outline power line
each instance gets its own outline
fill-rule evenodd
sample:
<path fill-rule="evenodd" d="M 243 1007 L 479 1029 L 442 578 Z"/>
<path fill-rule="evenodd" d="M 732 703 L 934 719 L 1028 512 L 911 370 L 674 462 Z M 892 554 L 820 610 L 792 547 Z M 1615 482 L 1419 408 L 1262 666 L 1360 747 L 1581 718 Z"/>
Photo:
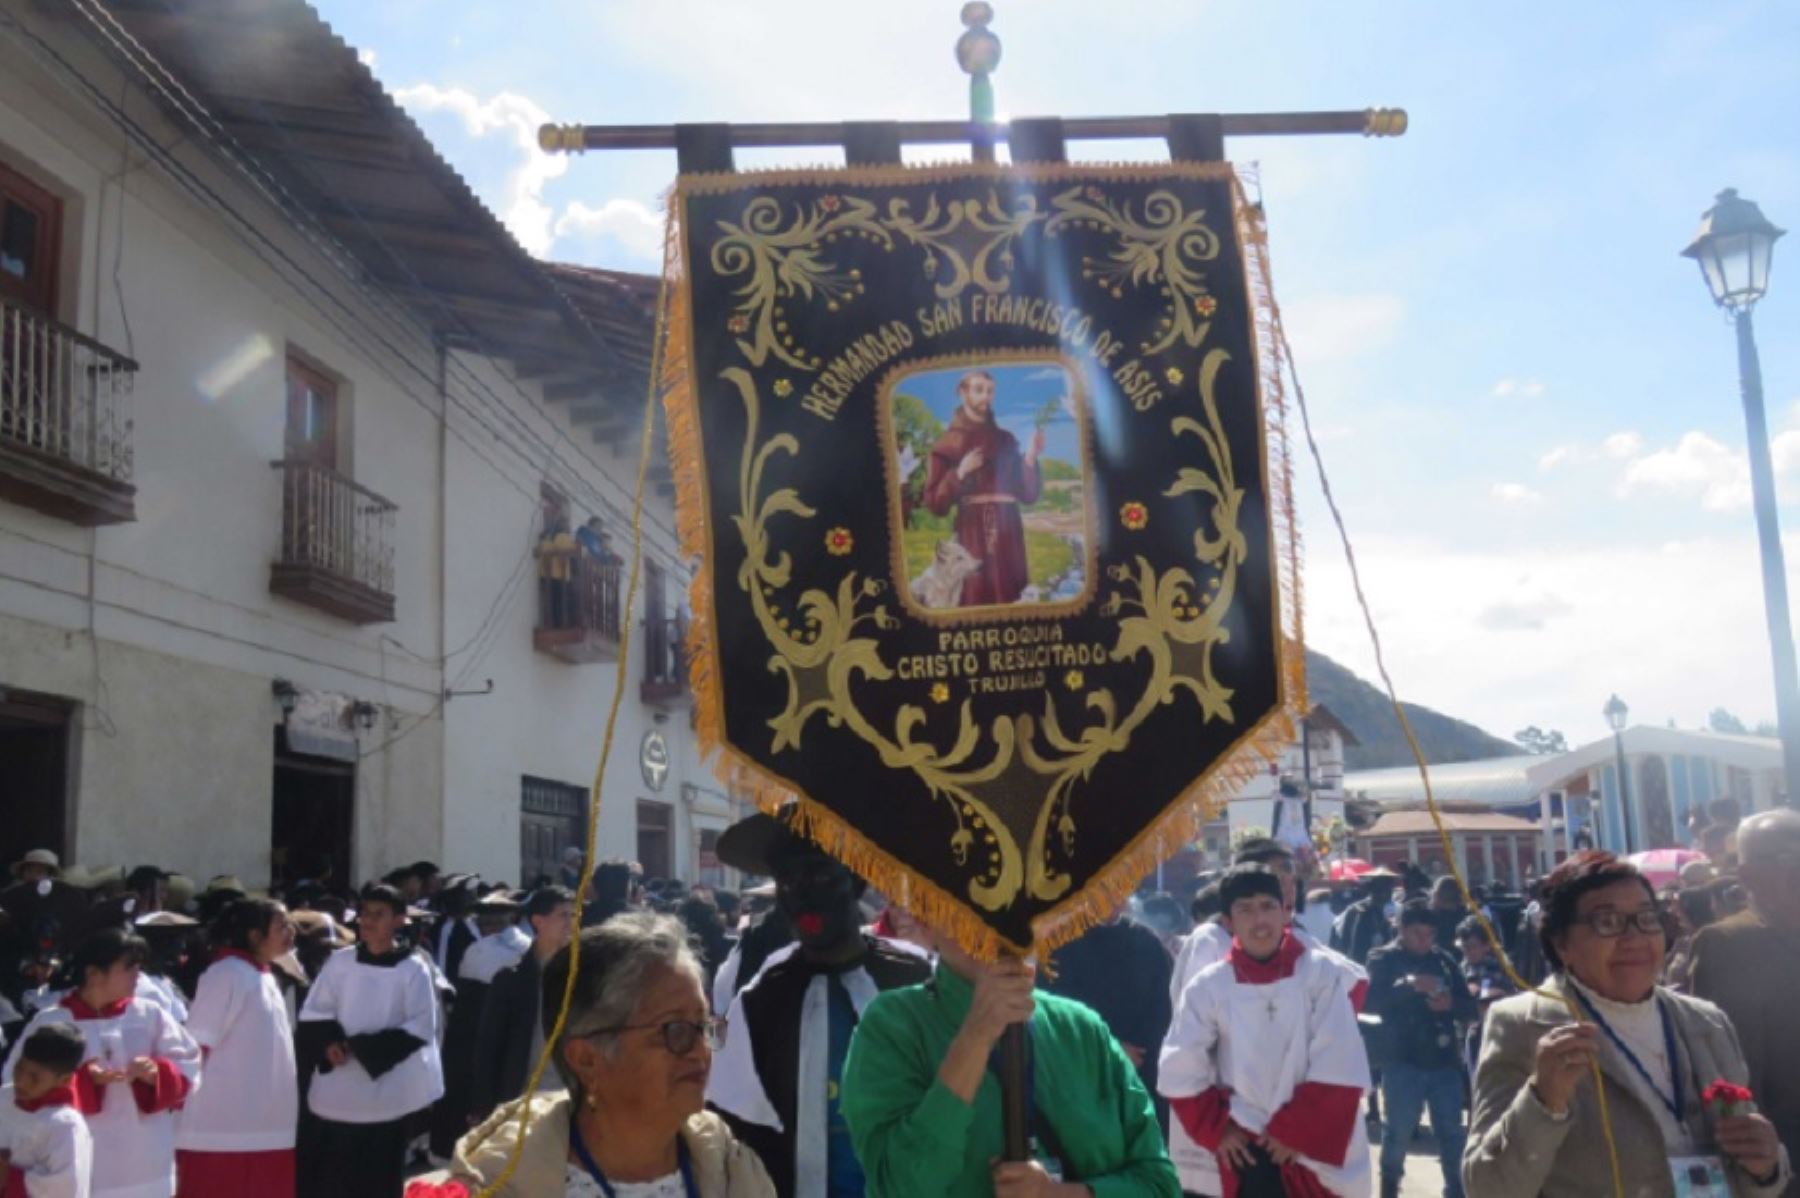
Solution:
<path fill-rule="evenodd" d="M 67 89 L 72 81 L 141 148 L 183 186 L 241 230 L 240 237 L 255 256 L 292 287 L 329 326 L 366 357 L 403 394 L 438 421 L 472 453 L 535 508 L 540 498 L 520 483 L 404 380 L 385 365 L 385 358 L 360 335 L 366 333 L 387 354 L 417 374 L 421 369 L 398 346 L 364 323 L 309 272 L 250 222 L 243 214 L 185 167 L 107 96 L 39 36 L 0 13 L 0 24 L 14 34 L 15 42 L 22 34 L 42 63 L 46 58 L 61 69 L 53 73 Z M 446 388 L 443 397 L 493 438 L 495 442 L 534 466 L 518 446 L 505 438 L 475 411 Z M 318 291 L 323 304 L 282 271 L 282 263 Z M 407 649 L 409 655 L 431 661 Z"/>
<path fill-rule="evenodd" d="M 206 137 L 276 206 L 304 219 L 329 260 L 340 254 L 354 261 L 358 258 L 226 129 L 165 65 L 97 0 L 73 0 L 95 28 Z M 507 407 L 487 383 L 453 356 L 450 362 L 472 386 L 484 392 L 517 426 L 519 433 L 583 486 L 570 490 L 586 490 L 586 496 L 621 520 L 625 512 L 607 500 L 579 469 L 570 469 L 547 441 Z M 344 206 L 361 229 L 404 274 L 421 296 L 475 345 L 483 339 L 430 288 L 423 283 L 402 256 L 371 226 L 359 205 L 347 200 Z M 629 497 L 625 490 L 514 378 L 500 372 L 514 392 L 558 438 L 574 449 L 608 484 Z M 269 116 L 266 105 L 253 97 L 246 97 L 263 125 L 273 131 L 298 157 L 306 154 L 282 124 Z M 89 10 L 89 3 L 142 58 L 142 62 L 108 33 Z M 179 99 L 158 83 L 150 70 L 151 65 L 180 95 Z M 665 534 L 673 538 L 673 529 L 660 522 L 654 523 Z M 178 15 L 165 1 L 163 7 L 171 15 Z"/>

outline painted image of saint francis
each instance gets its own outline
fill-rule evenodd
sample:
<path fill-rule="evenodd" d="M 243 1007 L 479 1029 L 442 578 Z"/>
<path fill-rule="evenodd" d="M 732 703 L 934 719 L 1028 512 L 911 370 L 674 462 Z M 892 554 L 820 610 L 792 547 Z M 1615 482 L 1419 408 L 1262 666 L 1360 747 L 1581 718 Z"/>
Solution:
<path fill-rule="evenodd" d="M 977 369 L 964 372 L 957 383 L 958 408 L 930 452 L 923 501 L 931 513 L 942 518 L 953 515 L 956 540 L 980 566 L 962 581 L 958 607 L 1013 604 L 1030 585 L 1022 507 L 1037 502 L 1041 487 L 1038 460 L 1044 449 L 1045 436 L 1041 427 L 1034 433 L 1030 448 L 1021 454 L 1016 437 L 998 426 L 994 419 L 995 381 L 989 371 Z"/>

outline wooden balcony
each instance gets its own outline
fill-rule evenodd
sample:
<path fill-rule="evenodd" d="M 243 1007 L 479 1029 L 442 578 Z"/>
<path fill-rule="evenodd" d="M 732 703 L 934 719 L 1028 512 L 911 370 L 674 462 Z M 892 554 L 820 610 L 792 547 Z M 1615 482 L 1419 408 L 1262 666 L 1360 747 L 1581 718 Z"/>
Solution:
<path fill-rule="evenodd" d="M 534 649 L 573 664 L 617 662 L 622 615 L 621 566 L 616 562 L 602 562 L 582 552 L 570 561 L 571 579 L 561 584 L 540 580 L 539 614 L 533 637 Z"/>
<path fill-rule="evenodd" d="M 270 592 L 359 625 L 391 622 L 395 616 L 393 531 L 396 505 L 333 470 L 305 462 L 286 460 L 271 464 L 283 474 L 282 544 L 279 558 L 271 568 Z"/>
<path fill-rule="evenodd" d="M 647 705 L 666 708 L 688 696 L 688 675 L 685 646 L 686 638 L 686 618 L 678 617 L 646 618 L 644 628 L 645 650 L 645 674 L 640 687 L 640 700 Z"/>
<path fill-rule="evenodd" d="M 135 520 L 130 399 L 138 363 L 39 312 L 0 297 L 0 497 L 79 525 L 95 526 Z"/>

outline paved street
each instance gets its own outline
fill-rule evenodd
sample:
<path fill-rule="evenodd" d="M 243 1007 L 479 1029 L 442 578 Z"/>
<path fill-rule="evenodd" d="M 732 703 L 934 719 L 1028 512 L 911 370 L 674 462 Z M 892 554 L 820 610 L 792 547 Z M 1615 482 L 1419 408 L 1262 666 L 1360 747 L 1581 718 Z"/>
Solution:
<path fill-rule="evenodd" d="M 1435 1144 L 1429 1137 L 1422 1136 L 1417 1138 L 1408 1156 L 1401 1192 L 1402 1198 L 1439 1198 L 1443 1192 L 1442 1177 L 1437 1158 Z M 1372 1161 L 1371 1174 L 1379 1193 L 1379 1143 L 1371 1145 Z"/>

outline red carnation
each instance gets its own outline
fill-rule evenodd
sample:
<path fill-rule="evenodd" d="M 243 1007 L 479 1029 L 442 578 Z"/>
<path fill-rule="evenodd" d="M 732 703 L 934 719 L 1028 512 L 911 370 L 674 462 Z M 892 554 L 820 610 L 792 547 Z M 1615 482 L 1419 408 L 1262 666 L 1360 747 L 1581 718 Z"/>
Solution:
<path fill-rule="evenodd" d="M 1702 1100 L 1709 1106 L 1717 1107 L 1721 1117 L 1728 1118 L 1747 1113 L 1754 1100 L 1753 1092 L 1748 1088 L 1720 1078 L 1703 1089 Z"/>

